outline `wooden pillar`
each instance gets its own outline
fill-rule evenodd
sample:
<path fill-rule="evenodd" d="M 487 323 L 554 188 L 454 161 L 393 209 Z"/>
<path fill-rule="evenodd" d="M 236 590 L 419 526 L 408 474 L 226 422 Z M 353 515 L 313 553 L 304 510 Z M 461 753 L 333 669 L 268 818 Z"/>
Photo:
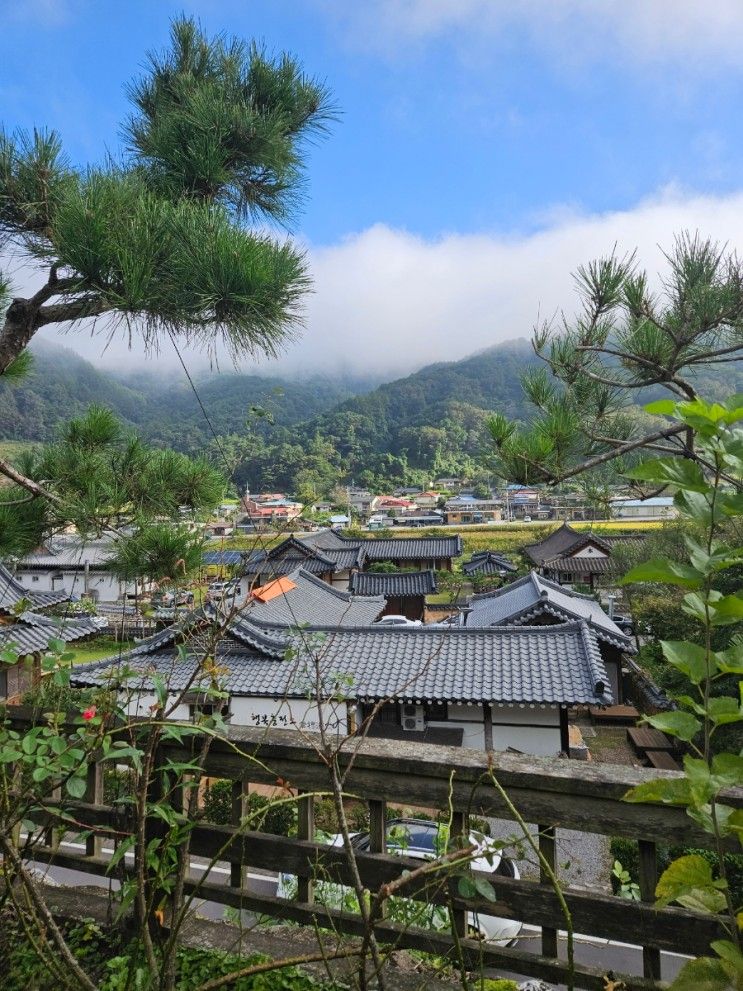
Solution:
<path fill-rule="evenodd" d="M 493 724 L 492 715 L 492 706 L 488 703 L 483 703 L 483 710 L 484 736 L 484 747 L 487 752 L 492 752 L 494 749 Z"/>
<path fill-rule="evenodd" d="M 469 825 L 468 816 L 464 813 L 455 811 L 452 815 L 452 822 L 451 827 L 452 835 L 452 839 L 457 838 L 464 842 L 468 839 Z M 458 935 L 463 938 L 467 936 L 467 909 L 455 909 L 453 912 L 453 924 Z"/>
<path fill-rule="evenodd" d="M 570 755 L 570 747 L 568 723 L 568 716 L 567 707 L 562 706 L 559 710 L 560 732 L 560 749 L 569 757 Z"/>
<path fill-rule="evenodd" d="M 241 780 L 236 780 L 231 783 L 231 812 L 230 817 L 231 825 L 239 829 L 246 810 L 246 799 L 248 783 Z M 247 868 L 241 863 L 231 863 L 230 872 L 230 886 L 238 888 L 246 887 Z M 237 845 L 241 852 L 245 841 L 244 832 L 240 830 L 239 842 Z"/>
<path fill-rule="evenodd" d="M 314 794 L 300 794 L 298 801 L 298 830 L 297 835 L 299 840 L 314 840 L 315 828 L 315 817 Z M 299 902 L 314 903 L 314 882 L 311 877 L 299 877 L 297 896 Z M 308 861 L 308 866 L 312 865 Z"/>
<path fill-rule="evenodd" d="M 542 856 L 553 872 L 556 872 L 556 851 L 555 830 L 553 826 L 539 825 L 538 829 L 539 835 L 539 849 Z M 542 956 L 557 958 L 558 954 L 558 930 L 552 928 L 542 927 Z M 548 874 L 540 862 L 540 883 L 552 885 Z"/>
<path fill-rule="evenodd" d="M 656 846 L 654 842 L 639 840 L 639 883 L 641 899 L 644 902 L 654 903 L 655 899 L 655 890 L 657 882 L 657 857 Z M 661 981 L 661 957 L 659 948 L 643 946 L 643 971 L 646 978 Z"/>
<path fill-rule="evenodd" d="M 370 845 L 369 849 L 371 853 L 386 853 L 386 802 L 383 800 L 369 800 L 368 804 L 370 817 Z"/>
<path fill-rule="evenodd" d="M 86 790 L 84 798 L 85 802 L 97 805 L 103 805 L 103 768 L 101 764 L 92 762 L 88 765 L 86 779 Z M 86 856 L 97 856 L 100 852 L 102 839 L 93 832 L 85 839 Z"/>

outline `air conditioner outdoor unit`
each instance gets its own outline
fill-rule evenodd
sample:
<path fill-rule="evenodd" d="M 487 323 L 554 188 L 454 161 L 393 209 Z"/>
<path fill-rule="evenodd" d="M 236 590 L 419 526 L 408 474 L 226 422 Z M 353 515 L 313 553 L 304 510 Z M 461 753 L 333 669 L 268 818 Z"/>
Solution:
<path fill-rule="evenodd" d="M 402 728 L 407 731 L 416 731 L 420 732 L 424 731 L 426 727 L 425 714 L 425 706 L 421 704 L 403 704 L 402 709 Z"/>

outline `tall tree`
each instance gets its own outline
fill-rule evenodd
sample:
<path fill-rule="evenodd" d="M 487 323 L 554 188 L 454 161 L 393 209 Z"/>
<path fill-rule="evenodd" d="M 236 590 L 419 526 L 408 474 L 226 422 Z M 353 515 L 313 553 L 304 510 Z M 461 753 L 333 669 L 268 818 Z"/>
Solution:
<path fill-rule="evenodd" d="M 536 413 L 531 423 L 522 430 L 498 413 L 487 423 L 503 475 L 524 483 L 557 482 L 641 450 L 694 457 L 692 430 L 683 424 L 639 415 L 632 408 L 640 390 L 661 389 L 674 401 L 696 398 L 695 374 L 705 369 L 743 360 L 743 267 L 737 257 L 712 241 L 685 234 L 677 237 L 667 257 L 668 269 L 654 289 L 646 272 L 638 270 L 634 255 L 621 259 L 614 255 L 577 269 L 576 282 L 580 304 L 575 318 L 562 317 L 558 326 L 543 324 L 536 329 L 532 341 L 535 352 L 547 365 L 528 372 L 521 381 Z M 675 402 L 654 406 L 655 414 L 670 412 Z"/>
<path fill-rule="evenodd" d="M 273 354 L 297 323 L 309 279 L 303 254 L 288 241 L 248 227 L 252 221 L 289 223 L 302 196 L 307 140 L 323 132 L 333 115 L 326 86 L 304 74 L 297 60 L 285 54 L 274 59 L 256 45 L 225 37 L 207 38 L 193 20 L 182 18 L 173 22 L 169 50 L 150 55 L 146 73 L 127 89 L 133 110 L 124 127 L 125 151 L 121 161 L 84 169 L 74 168 L 64 154 L 60 138 L 55 132 L 0 133 L 0 235 L 8 245 L 32 258 L 47 278 L 34 295 L 13 298 L 9 280 L 0 281 L 0 303 L 6 315 L 0 333 L 0 376 L 17 367 L 24 350 L 39 328 L 106 316 L 100 328 L 109 334 L 118 323 L 140 335 L 146 347 L 154 349 L 167 338 L 212 349 L 220 342 L 234 355 L 257 352 Z"/>

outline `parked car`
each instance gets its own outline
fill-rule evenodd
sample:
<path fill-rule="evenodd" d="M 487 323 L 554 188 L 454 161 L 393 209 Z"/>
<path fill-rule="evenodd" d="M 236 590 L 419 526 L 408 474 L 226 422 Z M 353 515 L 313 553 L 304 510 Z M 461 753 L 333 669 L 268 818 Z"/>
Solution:
<path fill-rule="evenodd" d="M 194 595 L 193 591 L 181 589 L 179 590 L 170 590 L 166 589 L 156 591 L 152 594 L 151 603 L 154 607 L 162 607 L 169 608 L 192 605 L 194 602 Z"/>
<path fill-rule="evenodd" d="M 375 625 L 387 627 L 400 627 L 411 626 L 418 627 L 423 625 L 421 620 L 411 620 L 404 616 L 395 614 L 389 614 L 376 621 Z"/>
<path fill-rule="evenodd" d="M 210 598 L 216 601 L 226 598 L 233 598 L 240 593 L 240 583 L 238 579 L 231 579 L 223 581 L 214 581 L 209 584 L 208 589 Z"/>
<path fill-rule="evenodd" d="M 433 860 L 446 851 L 448 832 L 446 824 L 406 817 L 389 820 L 386 825 L 387 852 L 417 860 Z M 516 865 L 504 855 L 498 845 L 488 837 L 472 832 L 469 838 L 475 849 L 469 863 L 474 870 L 516 878 L 520 876 Z M 471 934 L 485 941 L 506 945 L 517 938 L 522 928 L 522 922 L 470 911 L 467 916 L 468 928 Z M 406 920 L 420 926 L 440 930 L 448 930 L 450 926 L 448 913 L 445 907 L 405 898 L 399 898 Z M 318 881 L 315 887 L 315 896 L 320 903 L 332 908 L 352 908 L 355 898 L 351 888 L 331 881 Z M 277 890 L 278 897 L 292 898 L 296 891 L 296 876 L 281 873 Z M 358 852 L 368 852 L 372 843 L 369 832 L 352 834 L 352 845 Z M 342 847 L 342 836 L 338 834 L 327 838 L 328 845 Z"/>
<path fill-rule="evenodd" d="M 533 521 L 532 520 L 531 516 L 525 515 L 523 518 L 523 522 L 526 523 L 530 523 Z"/>

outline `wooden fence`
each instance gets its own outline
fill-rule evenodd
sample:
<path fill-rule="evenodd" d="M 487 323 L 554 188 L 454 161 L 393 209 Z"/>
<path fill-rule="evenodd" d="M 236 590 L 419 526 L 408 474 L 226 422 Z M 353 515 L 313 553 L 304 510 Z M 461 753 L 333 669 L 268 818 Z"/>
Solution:
<path fill-rule="evenodd" d="M 621 797 L 634 785 L 658 777 L 675 777 L 675 773 L 500 753 L 491 757 L 491 769 L 524 820 L 539 825 L 539 848 L 556 871 L 555 828 L 639 840 L 641 901 L 634 902 L 596 890 L 564 888 L 576 933 L 642 946 L 644 975 L 622 975 L 627 991 L 661 987 L 660 953 L 704 954 L 723 933 L 719 920 L 679 908 L 655 908 L 656 844 L 710 845 L 710 839 L 679 807 L 626 804 Z M 292 838 L 199 822 L 192 833 L 192 854 L 231 864 L 229 884 L 190 881 L 188 890 L 209 901 L 279 919 L 334 928 L 349 935 L 361 933 L 361 917 L 314 903 L 313 880 L 320 875 L 350 885 L 351 877 L 344 851 L 314 841 L 314 796 L 328 791 L 328 770 L 306 738 L 292 731 L 233 727 L 227 740 L 214 740 L 204 767 L 208 776 L 233 781 L 233 820 L 239 824 L 248 784 L 283 785 L 299 794 L 299 836 Z M 469 814 L 511 819 L 511 812 L 489 779 L 486 755 L 476 751 L 376 739 L 346 744 L 340 763 L 352 762 L 345 789 L 369 804 L 373 852 L 356 855 L 363 884 L 374 890 L 421 863 L 384 852 L 385 804 L 454 810 L 457 829 L 466 831 Z M 457 941 L 451 934 L 405 927 L 384 917 L 375 924 L 378 939 L 401 947 L 452 955 L 458 941 L 471 967 L 489 966 L 558 983 L 565 981 L 566 963 L 557 959 L 557 933 L 565 925 L 557 896 L 546 880 L 527 880 L 487 873 L 498 901 L 460 898 L 452 881 L 432 887 L 430 879 L 405 888 L 405 896 L 454 905 L 457 928 L 465 933 L 467 911 L 514 919 L 543 929 L 534 949 L 494 946 L 469 937 Z M 102 854 L 102 837 L 111 836 L 112 809 L 102 804 L 101 767 L 90 767 L 87 801 L 64 803 L 91 831 L 84 853 L 51 846 L 34 847 L 34 859 L 93 874 L 105 874 L 109 857 Z M 247 867 L 297 875 L 298 897 L 293 901 L 257 893 L 246 882 Z M 604 969 L 577 964 L 576 986 L 605 991 Z M 193 736 L 187 744 L 164 743 L 162 758 L 180 762 L 192 756 Z M 743 790 L 726 795 L 727 803 L 743 808 Z M 19 725 L 27 723 L 27 711 L 8 710 Z M 47 815 L 39 824 L 54 825 L 54 816 Z"/>

